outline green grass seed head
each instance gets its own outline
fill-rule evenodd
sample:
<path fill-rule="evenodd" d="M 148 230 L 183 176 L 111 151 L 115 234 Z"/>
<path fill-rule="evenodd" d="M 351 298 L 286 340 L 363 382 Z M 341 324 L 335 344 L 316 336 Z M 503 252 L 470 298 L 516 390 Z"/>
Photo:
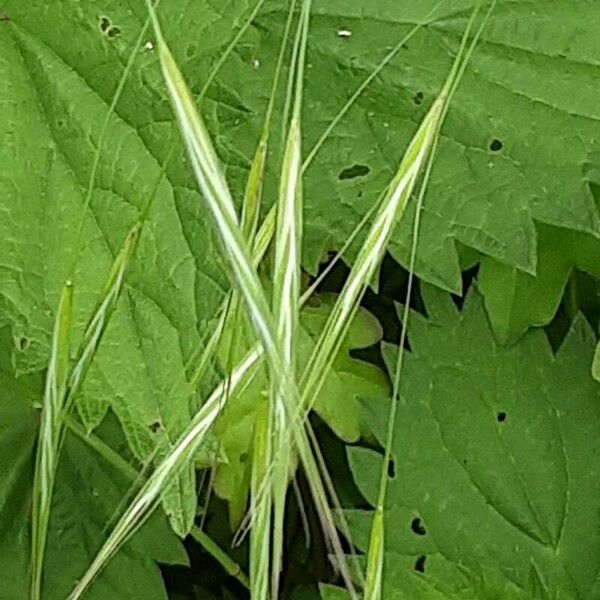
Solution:
<path fill-rule="evenodd" d="M 431 173 L 441 127 L 451 100 L 479 38 L 495 5 L 493 1 L 472 42 L 468 43 L 471 30 L 479 11 L 478 7 L 474 10 L 463 35 L 459 51 L 444 86 L 430 112 L 435 109 L 437 116 L 435 123 L 434 136 L 429 150 L 425 172 L 418 195 L 411 251 L 408 283 L 396 366 L 393 378 L 393 388 L 390 406 L 377 502 L 370 535 L 367 559 L 367 567 L 364 590 L 364 600 L 380 600 L 382 596 L 383 571 L 385 544 L 385 507 L 388 479 L 388 468 L 391 458 L 396 413 L 410 309 L 410 303 L 417 249 L 421 209 L 426 189 Z"/>
<path fill-rule="evenodd" d="M 96 308 L 86 328 L 83 339 L 78 350 L 75 364 L 70 374 L 68 396 L 65 407 L 65 411 L 69 411 L 95 355 L 107 326 L 120 298 L 124 283 L 125 274 L 134 255 L 141 233 L 142 223 L 136 223 L 127 235 L 122 246 L 113 263 L 106 281 L 102 289 L 101 295 Z"/>
<path fill-rule="evenodd" d="M 31 600 L 40 600 L 46 541 L 61 438 L 63 426 L 62 413 L 64 406 L 70 354 L 70 337 L 73 294 L 73 284 L 68 280 L 63 286 L 53 331 L 50 359 L 46 376 L 46 382 L 39 429 L 33 485 L 31 529 L 32 533 L 30 596 Z"/>
<path fill-rule="evenodd" d="M 205 405 L 206 410 L 201 410 L 195 418 L 193 423 L 188 427 L 164 462 L 164 469 L 158 470 L 158 474 L 154 479 L 154 486 L 150 486 L 145 489 L 145 497 L 141 492 L 138 496 L 137 501 L 132 504 L 126 513 L 127 519 L 122 519 L 123 522 L 133 523 L 147 513 L 158 495 L 159 497 L 162 483 L 170 477 L 182 463 L 192 447 L 196 448 L 203 441 L 203 436 L 214 420 L 219 412 L 214 409 L 221 406 L 225 388 L 230 390 L 240 384 L 241 380 L 246 377 L 249 372 L 254 369 L 265 348 L 256 347 L 248 356 L 234 371 L 233 376 L 226 381 L 224 386 L 220 386 L 207 402 Z M 276 229 L 276 222 L 275 213 L 272 211 L 260 230 L 253 248 L 254 250 L 254 264 L 259 261 L 267 247 Z M 204 176 L 208 179 L 216 173 L 218 178 L 211 180 L 212 187 L 219 193 L 225 189 L 226 193 L 222 194 L 225 199 L 229 196 L 224 177 L 219 181 L 220 168 L 216 156 L 212 156 L 216 161 L 207 160 L 205 155 L 203 165 L 196 164 L 195 169 L 199 166 L 206 168 Z M 131 530 L 126 535 L 127 527 L 117 527 L 114 532 L 115 538 L 106 547 L 110 553 L 111 550 L 116 551 L 127 537 L 127 535 L 131 535 Z M 225 217 L 229 217 L 230 223 L 237 224 L 237 218 L 234 210 L 228 210 L 227 202 L 220 208 L 224 208 Z M 206 139 L 202 140 L 202 135 L 196 143 L 195 151 L 206 149 L 206 141 L 208 141 L 210 151 L 210 140 L 204 128 L 204 133 L 206 133 Z M 161 58 L 168 63 L 172 58 L 165 45 L 161 52 Z M 249 240 L 245 236 L 248 232 L 252 230 L 252 223 L 253 219 L 249 218 L 245 222 L 250 224 L 249 230 L 243 230 L 240 237 L 245 240 L 247 245 Z M 317 463 L 313 460 L 307 459 L 317 471 L 309 471 L 316 474 L 317 477 L 321 477 Z M 195 113 L 193 102 L 189 102 L 186 108 L 192 108 Z M 261 161 L 255 158 L 256 164 L 260 164 Z M 224 188 L 219 189 L 219 184 L 224 184 Z M 249 209 L 248 215 L 253 214 Z M 327 502 L 325 498 L 325 506 L 327 506 Z M 167 54 L 163 53 L 166 48 Z M 103 565 L 99 563 L 98 564 L 101 568 Z M 243 217 L 241 222 L 245 223 Z M 174 67 L 174 62 L 170 65 Z M 183 83 L 182 78 L 179 83 Z M 247 258 L 249 253 L 245 253 Z M 140 500 L 144 501 L 140 505 Z M 216 170 L 213 168 L 216 164 Z M 306 446 L 303 451 L 306 452 Z M 193 157 L 191 162 L 194 163 Z M 95 573 L 99 572 L 98 568 Z"/>
<path fill-rule="evenodd" d="M 259 600 L 267 600 L 269 596 L 271 554 L 272 516 L 271 505 L 272 499 L 270 486 L 263 489 L 262 485 L 272 462 L 272 438 L 270 430 L 270 410 L 265 398 L 260 397 L 255 416 L 253 447 L 253 457 L 251 481 L 251 502 L 264 495 L 264 500 L 260 505 L 252 508 L 252 525 L 250 533 L 250 588 L 251 598 Z"/>

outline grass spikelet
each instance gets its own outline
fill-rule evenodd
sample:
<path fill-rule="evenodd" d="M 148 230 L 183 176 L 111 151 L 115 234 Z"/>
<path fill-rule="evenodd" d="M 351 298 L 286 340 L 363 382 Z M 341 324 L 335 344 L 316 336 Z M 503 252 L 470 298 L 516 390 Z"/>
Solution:
<path fill-rule="evenodd" d="M 129 232 L 121 248 L 112 265 L 111 270 L 103 288 L 100 301 L 87 327 L 77 355 L 76 362 L 69 379 L 68 399 L 64 410 L 68 412 L 96 352 L 111 316 L 115 309 L 122 290 L 126 270 L 135 251 L 141 232 L 142 223 L 137 223 Z"/>
<path fill-rule="evenodd" d="M 152 513 L 157 506 L 162 493 L 172 483 L 189 461 L 193 459 L 204 439 L 206 434 L 220 412 L 225 395 L 243 391 L 245 384 L 249 381 L 258 363 L 259 353 L 257 349 L 249 352 L 227 379 L 221 382 L 197 413 L 190 424 L 147 480 L 116 524 L 106 541 L 90 566 L 69 596 L 69 600 L 76 600 L 82 596 L 100 572 L 124 543 L 126 543 Z"/>
<path fill-rule="evenodd" d="M 78 350 L 75 365 L 69 371 L 69 338 L 73 291 L 73 284 L 69 281 L 63 287 L 53 334 L 52 347 L 45 388 L 34 477 L 32 515 L 31 594 L 32 600 L 40 598 L 43 559 L 56 470 L 65 430 L 62 418 L 69 413 L 89 366 L 96 352 L 111 315 L 115 308 L 122 289 L 125 273 L 136 246 L 141 227 L 138 223 L 130 232 L 114 262 L 101 294 L 98 306 L 88 325 Z"/>
<path fill-rule="evenodd" d="M 385 507 L 388 479 L 388 468 L 391 458 L 395 421 L 407 331 L 417 249 L 421 210 L 426 188 L 431 172 L 441 126 L 453 95 L 463 74 L 470 57 L 478 41 L 490 15 L 495 6 L 493 1 L 471 43 L 468 45 L 469 36 L 479 11 L 479 6 L 474 10 L 465 30 L 459 50 L 441 95 L 447 97 L 437 127 L 437 131 L 430 151 L 427 165 L 417 200 L 415 223 L 413 229 L 408 283 L 398 351 L 398 356 L 394 374 L 392 394 L 388 419 L 384 453 L 377 502 L 374 513 L 369 542 L 364 592 L 364 600 L 381 600 L 382 596 L 383 572 L 385 548 Z"/>
<path fill-rule="evenodd" d="M 73 288 L 72 282 L 67 281 L 63 287 L 54 326 L 50 359 L 48 368 L 40 422 L 33 486 L 31 564 L 31 576 L 30 599 L 36 600 L 40 599 L 44 556 L 54 483 L 58 458 L 60 437 L 62 426 L 62 415 L 68 371 Z"/>
<path fill-rule="evenodd" d="M 396 175 L 389 186 L 387 194 L 381 205 L 342 291 L 338 297 L 310 359 L 301 386 L 303 397 L 303 407 L 310 408 L 323 383 L 324 379 L 355 315 L 362 295 L 371 281 L 385 252 L 394 227 L 403 213 L 418 178 L 421 167 L 427 158 L 432 145 L 443 110 L 445 99 L 444 94 L 435 101 L 409 145 Z"/>
<path fill-rule="evenodd" d="M 295 350 L 300 307 L 300 276 L 302 217 L 302 195 L 301 108 L 305 58 L 311 3 L 305 0 L 302 10 L 294 53 L 297 61 L 293 68 L 295 76 L 295 100 L 283 158 L 275 234 L 275 250 L 273 274 L 273 311 L 276 316 L 278 341 L 290 376 L 295 378 L 296 365 Z M 272 385 L 269 420 L 273 446 L 274 466 L 271 480 L 273 511 L 272 553 L 271 564 L 271 597 L 277 599 L 283 552 L 285 503 L 290 474 L 289 469 L 291 448 L 288 435 L 290 425 L 279 387 Z M 265 501 L 257 510 L 270 511 L 269 504 Z"/>

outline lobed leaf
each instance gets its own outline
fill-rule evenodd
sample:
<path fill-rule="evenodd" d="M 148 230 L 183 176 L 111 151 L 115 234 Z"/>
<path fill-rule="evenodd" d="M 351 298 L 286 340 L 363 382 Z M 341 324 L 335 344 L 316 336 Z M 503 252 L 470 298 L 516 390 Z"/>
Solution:
<path fill-rule="evenodd" d="M 489 326 L 480 296 L 472 289 L 461 312 L 445 294 L 425 286 L 423 290 L 428 318 L 413 313 L 409 330 L 411 352 L 406 356 L 392 451 L 396 471 L 388 481 L 386 555 L 383 598 L 394 597 L 395 588 L 418 599 L 446 592 L 449 597 L 539 597 L 540 588 L 548 590 L 548 597 L 595 598 L 598 588 L 596 577 L 600 539 L 593 524 L 598 521 L 598 497 L 592 492 L 600 472 L 596 450 L 600 420 L 597 408 L 598 386 L 588 374 L 595 341 L 588 326 L 579 318 L 555 355 L 542 331 L 531 331 L 510 349 L 498 345 Z M 350 464 L 357 484 L 370 502 L 376 500 L 378 483 L 372 475 L 381 467 L 381 456 L 369 450 L 349 449 Z M 360 548 L 366 544 L 372 512 L 353 511 L 348 517 Z M 383 441 L 388 406 L 371 403 L 367 410 L 375 435 Z M 384 352 L 389 368 L 394 369 L 397 349 L 388 346 Z"/>

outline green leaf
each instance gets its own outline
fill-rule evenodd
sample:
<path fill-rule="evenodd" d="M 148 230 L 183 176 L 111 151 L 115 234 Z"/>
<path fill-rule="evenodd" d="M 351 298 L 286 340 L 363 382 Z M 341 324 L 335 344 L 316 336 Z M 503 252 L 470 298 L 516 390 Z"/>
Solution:
<path fill-rule="evenodd" d="M 600 8 L 581 0 L 500 1 L 473 57 L 445 126 L 424 212 L 417 275 L 456 292 L 460 287 L 457 241 L 514 268 L 534 272 L 536 265 L 536 234 L 533 220 L 598 236 L 599 217 L 587 181 L 597 169 L 598 109 L 595 75 Z M 387 66 L 334 131 L 306 173 L 305 266 L 313 271 L 327 249 L 340 248 L 390 177 L 404 149 L 448 71 L 474 0 L 412 2 L 408 0 L 365 6 L 361 0 L 334 0 L 315 8 L 304 121 L 307 150 L 355 89 L 388 51 L 415 23 L 435 19 L 434 23 L 420 30 L 393 62 Z M 269 3 L 208 90 L 204 112 L 221 157 L 237 189 L 242 189 L 259 134 L 285 19 L 285 3 L 276 1 Z M 100 32 L 96 8 L 73 1 L 53 10 L 53 27 L 48 28 L 44 11 L 35 2 L 23 3 L 9 0 L 4 8 L 11 21 L 2 23 L 5 30 L 21 27 L 63 59 L 107 102 L 144 17 L 143 5 L 131 7 L 121 0 L 109 0 L 102 9 L 122 33 L 111 40 Z M 173 0 L 163 7 L 165 16 L 165 36 L 192 87 L 199 92 L 216 57 L 225 48 L 250 8 L 245 0 L 236 0 L 218 6 L 206 1 L 191 3 Z M 171 117 L 150 52 L 142 53 L 118 109 L 119 116 L 139 129 L 146 146 L 161 158 Z M 175 160 L 168 170 L 180 205 L 193 193 L 189 168 Z M 404 265 L 408 264 L 411 218 L 396 231 L 391 251 Z M 164 99 L 159 108 L 153 109 L 156 94 Z M 343 76 L 331 78 L 333 64 Z M 350 38 L 338 35 L 341 28 L 351 32 Z M 198 253 L 195 260 L 209 263 Z M 565 77 L 550 77 L 560 71 Z"/>
<path fill-rule="evenodd" d="M 374 397 L 387 395 L 389 388 L 387 379 L 380 369 L 370 364 L 352 357 L 351 351 L 369 347 L 378 343 L 382 337 L 381 326 L 375 317 L 365 309 L 360 309 L 353 321 L 337 356 L 315 404 L 315 410 L 340 438 L 348 442 L 356 442 L 365 431 L 357 401 L 358 397 Z M 311 337 L 306 339 L 306 350 L 301 346 L 300 355 L 305 361 L 313 349 L 315 343 L 322 331 L 336 299 L 336 295 L 324 294 L 313 299 L 301 313 L 301 322 L 304 330 Z"/>
<path fill-rule="evenodd" d="M 405 577 L 394 578 L 393 584 L 385 590 L 384 600 L 531 600 L 540 596 L 527 595 L 515 585 L 505 580 L 501 581 L 489 574 L 482 578 L 477 578 L 465 568 L 457 565 L 445 564 L 439 560 L 440 579 L 438 580 L 415 573 L 412 568 L 412 561 L 401 555 L 388 553 L 386 557 L 386 569 L 405 573 Z M 342 588 L 322 585 L 321 590 L 321 597 L 325 600 L 345 600 L 349 597 Z"/>
<path fill-rule="evenodd" d="M 535 232 L 532 220 L 598 235 L 600 221 L 589 187 L 583 176 L 598 136 L 598 108 L 595 78 L 598 46 L 594 26 L 600 23 L 600 9 L 585 2 L 557 1 L 550 3 L 539 1 L 500 1 L 473 56 L 445 122 L 423 214 L 417 271 L 418 276 L 454 291 L 460 288 L 456 241 L 522 270 L 535 270 Z M 307 258 L 316 261 L 327 246 L 339 247 L 356 222 L 355 212 L 364 214 L 381 188 L 447 72 L 473 1 L 445 2 L 436 12 L 437 21 L 417 34 L 397 60 L 385 70 L 324 147 L 306 177 L 307 209 L 317 215 L 308 238 L 316 241 Z M 349 93 L 411 24 L 424 19 L 437 3 L 401 1 L 386 4 L 336 0 L 320 6 L 313 34 L 320 41 L 312 57 L 315 66 L 306 92 L 314 98 L 314 113 L 325 123 Z M 407 266 L 411 225 L 409 218 L 398 230 L 391 252 Z M 361 164 L 371 169 L 367 176 L 338 181 L 346 168 Z M 337 86 L 327 78 L 332 60 L 345 71 Z M 339 38 L 336 33 L 341 26 L 353 32 L 351 38 Z M 330 198 L 335 209 L 324 210 L 322 197 Z M 564 79 L 543 76 L 558 71 L 565 73 Z"/>
<path fill-rule="evenodd" d="M 387 378 L 379 368 L 354 358 L 350 354 L 351 350 L 368 347 L 377 343 L 381 338 L 381 328 L 375 317 L 362 308 L 354 321 L 315 404 L 315 410 L 340 438 L 355 443 L 361 435 L 368 432 L 364 425 L 358 398 L 363 397 L 384 397 L 388 392 Z M 225 406 L 222 417 L 215 426 L 215 434 L 222 442 L 227 461 L 218 467 L 215 482 L 215 489 L 218 494 L 229 501 L 231 522 L 237 525 L 245 512 L 249 482 L 247 466 L 251 461 L 249 453 L 258 400 L 266 389 L 266 378 L 262 373 L 257 376 L 241 396 Z M 299 369 L 305 364 L 328 317 L 336 297 L 324 294 L 316 297 L 301 310 L 298 355 Z M 221 356 L 225 365 L 230 356 L 228 350 L 232 332 L 226 329 L 223 336 Z M 247 347 L 238 348 L 240 358 L 245 352 Z"/>
<path fill-rule="evenodd" d="M 345 589 L 329 585 L 322 584 L 320 587 L 321 597 L 324 600 L 346 600 L 350 597 Z"/>
<path fill-rule="evenodd" d="M 478 282 L 492 326 L 500 341 L 505 343 L 514 341 L 531 326 L 544 326 L 552 320 L 559 305 L 569 277 L 574 268 L 600 278 L 600 243 L 592 236 L 554 227 L 540 225 L 538 229 L 538 255 L 537 272 L 535 276 L 517 270 L 490 258 L 484 258 L 481 263 Z"/>
<path fill-rule="evenodd" d="M 74 258 L 79 258 L 73 279 L 76 288 L 73 311 L 72 348 L 77 347 L 90 314 L 95 307 L 114 258 L 130 229 L 140 218 L 158 180 L 165 157 L 159 147 L 151 143 L 152 132 L 159 131 L 165 150 L 172 129 L 152 123 L 160 114 L 146 120 L 144 113 L 159 88 L 157 68 L 150 53 L 140 53 L 136 71 L 155 81 L 142 95 L 134 96 L 129 85 L 108 124 L 90 205 L 83 223 L 83 246 L 78 248 L 78 225 L 102 125 L 125 61 L 141 26 L 123 5 L 120 16 L 108 13 L 122 33 L 109 39 L 100 31 L 95 7 L 88 4 L 53 9 L 51 28 L 43 4 L 25 7 L 16 3 L 4 7 L 10 18 L 0 23 L 1 74 L 0 131 L 3 141 L 0 152 L 0 210 L 5 217 L 0 225 L 0 254 L 4 257 L 0 279 L 0 322 L 8 324 L 17 343 L 13 355 L 19 373 L 36 371 L 47 365 L 53 321 L 62 283 L 68 277 Z M 190 416 L 190 391 L 186 386 L 185 365 L 197 349 L 209 323 L 218 308 L 227 285 L 215 255 L 210 230 L 198 207 L 200 197 L 172 173 L 159 186 L 127 277 L 126 290 L 109 325 L 85 383 L 79 405 L 88 429 L 96 428 L 110 406 L 120 420 L 132 450 L 140 461 L 164 453 L 165 445 L 177 437 Z M 195 513 L 194 473 L 190 470 L 182 476 L 179 493 L 165 495 L 164 505 L 178 534 L 186 534 Z M 66 36 L 78 42 L 62 53 L 61 45 Z M 108 64 L 113 71 L 108 80 L 102 80 Z M 76 58 L 81 48 L 86 48 L 84 62 Z M 69 35 L 61 28 L 71 27 Z"/>
<path fill-rule="evenodd" d="M 393 447 L 394 466 L 389 483 L 385 520 L 386 534 L 386 564 L 384 568 L 384 598 L 394 598 L 395 589 L 412 589 L 409 598 L 596 598 L 599 592 L 600 544 L 600 497 L 596 492 L 600 469 L 600 387 L 589 374 L 595 340 L 585 321 L 579 318 L 555 356 L 542 330 L 531 331 L 510 348 L 498 345 L 488 325 L 480 296 L 471 290 L 461 312 L 445 294 L 426 286 L 422 287 L 428 318 L 413 313 L 409 333 L 411 353 L 406 356 Z M 366 449 L 349 449 L 349 459 L 356 482 L 370 504 L 376 497 L 381 455 Z M 358 544 L 364 548 L 370 527 L 370 511 L 356 511 L 347 515 Z M 370 402 L 368 412 L 374 432 L 381 442 L 385 433 L 386 404 Z M 395 364 L 395 348 L 387 346 L 384 353 L 389 369 Z"/>
<path fill-rule="evenodd" d="M 93 557 L 104 537 L 106 524 L 113 516 L 131 482 L 79 439 L 68 434 L 65 443 L 58 469 L 45 558 L 42 597 L 49 600 L 65 598 L 77 577 Z M 3 574 L 0 595 L 1 600 L 13 600 L 27 596 L 29 583 L 30 535 L 30 514 L 35 445 L 39 421 L 39 402 L 44 382 L 38 373 L 16 377 L 10 362 L 11 339 L 5 327 L 0 332 L 0 451 L 3 467 L 0 471 L 0 569 Z M 168 598 L 156 562 L 171 564 L 186 564 L 187 557 L 182 546 L 168 528 L 164 517 L 157 514 L 129 545 L 126 552 L 119 554 L 99 579 L 89 595 L 89 599 L 128 598 L 143 600 Z M 102 427 L 102 437 L 115 447 L 122 443 L 122 435 L 113 418 Z"/>

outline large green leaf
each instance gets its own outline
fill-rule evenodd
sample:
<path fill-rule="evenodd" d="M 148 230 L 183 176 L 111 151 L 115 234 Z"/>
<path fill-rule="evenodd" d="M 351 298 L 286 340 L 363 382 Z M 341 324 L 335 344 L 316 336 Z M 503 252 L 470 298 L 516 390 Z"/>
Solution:
<path fill-rule="evenodd" d="M 497 344 L 487 322 L 480 297 L 471 291 L 461 312 L 444 293 L 424 288 L 427 318 L 414 313 L 409 333 L 412 352 L 406 357 L 393 446 L 394 466 L 390 479 L 385 517 L 387 564 L 384 573 L 385 598 L 485 598 L 596 599 L 600 592 L 600 387 L 589 375 L 595 340 L 583 318 L 578 320 L 555 356 L 542 331 L 532 331 L 508 349 Z M 374 451 L 356 448 L 348 452 L 354 477 L 365 498 L 372 504 L 376 498 L 382 457 Z M 353 511 L 348 514 L 359 545 L 365 547 L 370 525 L 370 511 Z M 376 437 L 383 440 L 388 406 L 371 403 L 369 412 Z M 389 346 L 385 354 L 391 369 L 395 363 L 395 349 Z"/>
<path fill-rule="evenodd" d="M 106 524 L 114 517 L 122 499 L 133 483 L 81 440 L 69 433 L 61 456 L 51 516 L 43 582 L 43 598 L 49 600 L 63 600 L 99 548 L 106 534 Z M 30 515 L 35 446 L 39 421 L 39 402 L 42 392 L 42 378 L 35 373 L 16 378 L 10 362 L 8 330 L 1 329 L 0 337 L 0 599 L 17 600 L 28 597 L 30 546 Z M 123 552 L 119 553 L 91 590 L 89 599 L 126 598 L 143 600 L 168 598 L 156 562 L 186 565 L 187 557 L 183 547 L 167 526 L 163 515 L 156 515 L 135 537 Z M 119 428 L 113 423 L 112 427 L 104 427 L 103 436 L 112 443 L 119 444 Z"/>
<path fill-rule="evenodd" d="M 598 235 L 600 222 L 587 182 L 597 163 L 598 113 L 595 82 L 598 51 L 596 31 L 600 20 L 600 9 L 586 1 L 500 0 L 468 69 L 447 120 L 424 215 L 418 274 L 455 291 L 460 285 L 455 239 L 511 266 L 531 271 L 535 270 L 536 242 L 532 219 Z M 312 268 L 327 248 L 340 247 L 390 177 L 409 138 L 446 75 L 473 0 L 409 2 L 363 4 L 361 0 L 334 0 L 316 4 L 311 35 L 305 123 L 308 148 L 358 85 L 411 26 L 435 15 L 436 21 L 419 32 L 373 84 L 337 128 L 307 173 L 306 265 Z M 11 19 L 4 27 L 22 26 L 72 67 L 107 102 L 110 98 L 123 63 L 145 16 L 142 3 L 132 9 L 123 0 L 111 0 L 102 6 L 71 0 L 52 8 L 53 27 L 47 27 L 46 12 L 34 2 L 23 4 L 10 0 L 4 10 Z M 262 12 L 209 91 L 205 111 L 231 179 L 240 183 L 254 150 L 285 16 L 285 1 L 273 0 Z M 191 4 L 182 0 L 172 0 L 162 7 L 165 33 L 193 88 L 199 91 L 215 57 L 224 49 L 251 3 L 238 0 L 219 6 L 205 0 Z M 141 56 L 117 113 L 135 128 L 156 157 L 162 156 L 171 117 L 148 52 Z M 406 263 L 410 218 L 396 237 L 393 253 Z M 178 161 L 170 169 L 170 178 L 181 186 L 193 187 L 188 169 Z M 120 34 L 110 38 L 98 28 L 104 15 Z M 350 37 L 337 34 L 341 29 L 352 32 Z M 559 71 L 563 77 L 545 76 Z M 71 44 L 76 32 L 79 43 Z"/>
<path fill-rule="evenodd" d="M 124 53 L 132 47 L 98 29 L 97 8 L 90 3 L 74 3 L 51 7 L 40 4 L 5 6 L 9 19 L 0 22 L 1 73 L 0 130 L 2 138 L 0 165 L 0 209 L 3 216 L 0 226 L 0 321 L 10 324 L 17 345 L 13 357 L 19 372 L 37 371 L 47 363 L 51 327 L 60 289 L 76 259 L 73 338 L 79 340 L 112 262 L 130 227 L 138 220 L 160 178 L 162 157 L 148 146 L 143 133 L 160 126 L 159 110 L 153 117 L 131 117 L 142 98 L 125 94 L 108 123 L 89 210 L 85 215 L 82 246 L 78 244 L 78 231 L 87 187 L 102 128 L 115 88 L 97 76 L 108 66 L 104 55 L 118 45 Z M 184 365 L 198 347 L 204 330 L 219 304 L 225 285 L 216 258 L 210 233 L 203 220 L 198 196 L 170 177 L 160 182 L 128 279 L 127 289 L 109 326 L 86 383 L 80 409 L 89 429 L 98 425 L 110 405 L 120 419 L 131 448 L 140 460 L 163 453 L 190 419 L 190 401 Z M 163 502 L 177 532 L 185 534 L 195 515 L 194 473 L 189 469 L 179 480 L 178 491 L 166 495 Z M 142 73 L 157 77 L 152 57 L 140 56 L 135 78 Z M 113 81 L 117 81 L 123 70 L 117 55 L 113 55 Z M 59 44 L 67 38 L 78 40 L 65 51 Z M 70 60 L 75 55 L 86 57 L 80 65 Z M 71 28 L 69 35 L 61 27 Z"/>
<path fill-rule="evenodd" d="M 458 263 L 454 246 L 455 240 L 505 263 L 531 272 L 535 269 L 535 233 L 532 220 L 599 235 L 599 215 L 583 173 L 593 155 L 599 128 L 596 83 L 599 50 L 596 32 L 600 21 L 600 8 L 587 2 L 500 0 L 472 58 L 446 120 L 424 210 L 417 273 L 424 278 L 454 291 L 460 287 Z M 338 247 L 381 189 L 402 152 L 408 135 L 413 131 L 444 79 L 473 1 L 446 1 L 436 13 L 440 19 L 417 34 L 338 128 L 310 170 L 307 190 L 313 235 L 309 239 L 327 239 Z M 354 86 L 373 69 L 377 61 L 412 23 L 422 20 L 437 3 L 404 1 L 366 4 L 362 1 L 335 0 L 315 6 L 318 16 L 313 20 L 313 67 L 307 88 L 320 123 L 326 122 Z M 407 265 L 410 218 L 399 229 L 391 252 Z M 362 164 L 371 170 L 367 176 L 341 180 L 345 168 Z M 343 74 L 337 86 L 326 78 L 335 69 Z M 341 27 L 353 32 L 350 38 L 335 35 Z"/>

